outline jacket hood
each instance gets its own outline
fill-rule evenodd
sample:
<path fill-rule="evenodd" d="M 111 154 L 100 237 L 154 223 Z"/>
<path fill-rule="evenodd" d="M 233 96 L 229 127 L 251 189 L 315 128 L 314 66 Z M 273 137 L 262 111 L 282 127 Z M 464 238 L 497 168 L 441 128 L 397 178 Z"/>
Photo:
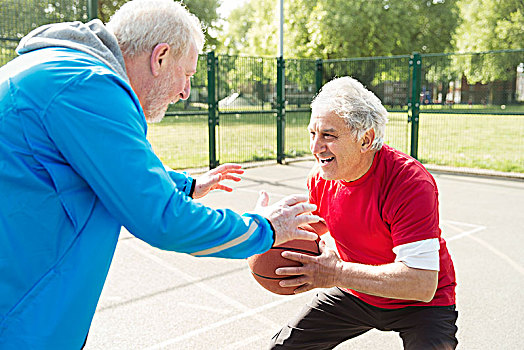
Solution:
<path fill-rule="evenodd" d="M 129 82 L 126 72 L 124 59 L 116 38 L 112 33 L 108 31 L 100 20 L 96 19 L 85 24 L 80 21 L 51 24 L 42 26 L 32 31 L 26 36 L 22 38 L 16 50 L 17 54 L 22 54 L 39 49 L 47 47 L 63 47 L 78 50 L 89 54 L 97 58 L 112 69 L 124 79 Z"/>

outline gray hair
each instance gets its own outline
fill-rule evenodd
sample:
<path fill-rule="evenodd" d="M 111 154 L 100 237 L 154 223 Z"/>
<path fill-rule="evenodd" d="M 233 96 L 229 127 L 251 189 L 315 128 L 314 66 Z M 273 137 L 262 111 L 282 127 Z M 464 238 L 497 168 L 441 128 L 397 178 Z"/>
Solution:
<path fill-rule="evenodd" d="M 178 59 L 190 50 L 192 44 L 199 52 L 202 50 L 205 39 L 200 22 L 197 17 L 189 12 L 181 3 L 170 0 L 134 0 L 126 3 L 113 15 L 105 27 L 115 35 L 124 55 L 130 57 L 150 51 L 159 43 L 168 43 L 174 52 L 174 57 Z"/>
<path fill-rule="evenodd" d="M 386 124 L 388 120 L 386 110 L 377 96 L 367 89 L 358 81 L 350 77 L 342 77 L 334 79 L 323 86 L 321 90 L 311 103 L 311 108 L 331 112 L 343 118 L 356 139 L 359 140 L 368 130 L 373 129 L 375 133 L 375 137 L 371 149 L 380 150 L 384 142 Z"/>

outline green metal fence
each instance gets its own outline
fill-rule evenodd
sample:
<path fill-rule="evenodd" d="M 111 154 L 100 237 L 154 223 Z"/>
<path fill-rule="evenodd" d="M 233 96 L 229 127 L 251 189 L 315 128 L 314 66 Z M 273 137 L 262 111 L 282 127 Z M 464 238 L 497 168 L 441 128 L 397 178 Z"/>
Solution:
<path fill-rule="evenodd" d="M 409 153 L 409 139 L 408 109 L 410 105 L 410 96 L 409 89 L 411 85 L 410 60 L 410 55 L 404 55 L 400 56 L 342 59 L 320 61 L 319 64 L 322 64 L 322 83 L 326 83 L 336 77 L 347 76 L 351 76 L 363 83 L 368 89 L 376 94 L 381 100 L 389 112 L 389 120 L 386 130 L 386 143 L 406 153 Z"/>
<path fill-rule="evenodd" d="M 217 72 L 216 77 L 218 106 L 217 149 L 217 157 L 220 162 L 250 162 L 276 158 L 277 137 L 276 124 L 276 73 L 277 69 L 274 58 L 232 56 L 219 55 L 217 62 Z"/>
<path fill-rule="evenodd" d="M 310 154 L 307 127 L 310 114 L 309 104 L 322 85 L 335 77 L 350 75 L 359 80 L 382 100 L 389 112 L 389 121 L 386 131 L 387 143 L 429 164 L 524 173 L 524 49 L 460 54 L 416 54 L 400 56 L 328 60 L 292 59 L 216 55 L 212 52 L 199 56 L 197 72 L 192 81 L 192 91 L 189 99 L 170 106 L 163 121 L 149 126 L 148 137 L 156 152 L 166 164 L 174 168 L 205 168 L 228 162 L 242 163 L 269 160 L 281 162 Z M 3 0 L 0 9 L 0 66 L 16 56 L 14 50 L 20 39 L 34 28 L 47 23 L 78 20 L 85 21 L 96 16 L 97 0 Z"/>
<path fill-rule="evenodd" d="M 212 166 L 226 162 L 250 162 L 264 160 L 282 161 L 309 155 L 309 142 L 306 130 L 310 114 L 309 104 L 321 85 L 335 77 L 349 75 L 361 81 L 382 100 L 389 113 L 389 121 L 386 132 L 386 142 L 426 163 L 456 167 L 497 170 L 507 172 L 524 172 L 524 83 L 521 63 L 524 59 L 524 49 L 473 54 L 406 55 L 402 56 L 327 60 L 301 60 L 297 59 L 281 61 L 277 58 L 230 56 L 219 56 L 208 62 L 207 72 L 208 86 L 214 86 L 214 96 L 201 113 L 208 113 L 209 132 L 200 129 L 199 134 L 209 136 L 209 162 L 204 162 L 204 157 L 199 156 L 199 164 L 187 163 L 193 157 L 188 153 L 175 166 L 182 168 Z M 505 64 L 505 68 L 489 67 L 507 73 L 482 78 L 478 72 L 487 62 Z M 176 139 L 158 140 L 161 144 L 185 143 L 188 138 L 177 134 Z M 279 74 L 285 77 L 284 89 L 279 89 Z M 161 124 L 171 124 L 173 117 L 168 117 Z M 207 95 L 197 91 L 196 96 Z M 208 145 L 207 141 L 201 141 L 201 145 Z"/>
<path fill-rule="evenodd" d="M 504 50 L 476 53 L 454 54 L 421 54 L 420 101 L 420 111 L 417 158 L 426 163 L 441 165 L 524 173 L 524 50 Z"/>
<path fill-rule="evenodd" d="M 20 39 L 32 30 L 42 25 L 52 23 L 64 21 L 84 21 L 88 20 L 88 0 L 2 0 L 0 3 L 0 67 L 16 56 L 14 51 Z"/>

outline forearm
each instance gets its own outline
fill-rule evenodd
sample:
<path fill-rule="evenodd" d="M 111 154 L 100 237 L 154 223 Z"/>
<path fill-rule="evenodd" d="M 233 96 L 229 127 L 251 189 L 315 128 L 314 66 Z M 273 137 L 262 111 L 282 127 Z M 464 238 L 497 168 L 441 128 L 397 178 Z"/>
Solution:
<path fill-rule="evenodd" d="M 416 300 L 428 302 L 433 298 L 438 282 L 438 271 L 416 269 L 408 267 L 403 262 L 396 262 L 384 265 L 375 266 L 346 262 L 342 262 L 339 267 L 335 285 L 342 288 L 346 288 L 372 295 L 395 299 Z"/>

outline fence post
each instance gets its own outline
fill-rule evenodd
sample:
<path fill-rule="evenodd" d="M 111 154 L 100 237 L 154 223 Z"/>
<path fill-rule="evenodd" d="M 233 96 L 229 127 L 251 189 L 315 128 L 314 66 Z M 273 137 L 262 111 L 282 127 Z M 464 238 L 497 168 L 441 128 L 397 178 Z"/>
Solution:
<path fill-rule="evenodd" d="M 279 164 L 283 164 L 285 157 L 285 90 L 285 59 L 281 56 L 277 58 L 277 161 Z"/>
<path fill-rule="evenodd" d="M 409 63 L 412 70 L 412 83 L 411 100 L 408 104 L 411 110 L 411 117 L 407 120 L 411 122 L 411 141 L 410 154 L 413 158 L 417 159 L 418 155 L 418 138 L 419 124 L 420 104 L 421 82 L 421 74 L 422 58 L 419 53 L 415 52 L 411 56 Z"/>
<path fill-rule="evenodd" d="M 88 0 L 87 5 L 88 22 L 89 21 L 98 18 L 98 0 Z"/>
<path fill-rule="evenodd" d="M 216 85 L 216 69 L 215 55 L 213 51 L 207 53 L 207 63 L 208 91 L 208 119 L 209 141 L 209 164 L 210 170 L 218 166 L 218 163 L 216 155 L 216 137 L 217 115 Z"/>
<path fill-rule="evenodd" d="M 321 59 L 317 59 L 316 62 L 315 80 L 316 82 L 316 93 L 318 94 L 322 86 L 323 82 L 323 60 Z"/>

